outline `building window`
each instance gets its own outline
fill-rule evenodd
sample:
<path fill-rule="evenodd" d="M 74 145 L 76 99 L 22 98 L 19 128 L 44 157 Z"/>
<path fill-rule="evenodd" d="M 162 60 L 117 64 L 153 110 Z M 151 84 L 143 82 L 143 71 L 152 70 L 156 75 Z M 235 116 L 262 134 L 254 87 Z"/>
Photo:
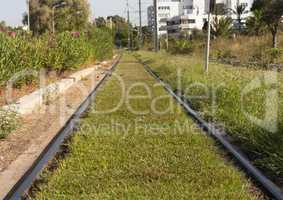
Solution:
<path fill-rule="evenodd" d="M 158 10 L 170 10 L 170 7 L 168 6 L 160 6 L 159 5 Z"/>

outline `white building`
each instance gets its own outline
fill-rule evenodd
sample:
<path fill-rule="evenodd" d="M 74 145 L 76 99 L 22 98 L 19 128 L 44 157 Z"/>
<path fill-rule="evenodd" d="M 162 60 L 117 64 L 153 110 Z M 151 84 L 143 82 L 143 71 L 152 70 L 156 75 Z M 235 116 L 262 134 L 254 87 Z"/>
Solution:
<path fill-rule="evenodd" d="M 150 31 L 154 31 L 154 26 L 155 22 L 154 24 L 155 19 L 155 15 L 154 6 L 149 6 L 147 10 L 148 26 L 150 30 Z"/>
<path fill-rule="evenodd" d="M 189 21 L 188 28 L 191 29 L 202 29 L 202 28 L 204 24 L 207 19 L 208 3 L 210 2 L 207 0 L 182 0 L 183 8 L 183 13 L 184 17 L 182 18 L 188 18 L 188 23 Z"/>
<path fill-rule="evenodd" d="M 209 6 L 209 0 L 157 0 L 157 5 L 158 35 L 160 36 L 167 33 L 167 28 L 169 32 L 174 33 L 184 31 L 188 31 L 194 29 L 202 29 L 204 24 L 207 20 L 207 14 Z M 220 7 L 226 10 L 235 10 L 238 4 L 243 4 L 246 6 L 246 10 L 250 11 L 254 0 L 216 0 L 216 6 Z M 149 20 L 148 22 L 149 26 L 154 26 L 154 7 L 152 6 L 148 8 L 148 16 Z M 237 19 L 237 15 L 233 14 L 228 15 L 235 20 Z M 251 13 L 249 12 L 241 16 L 244 18 L 248 17 Z"/>
<path fill-rule="evenodd" d="M 166 34 L 167 32 L 166 25 L 167 27 L 167 20 L 175 16 L 178 16 L 182 14 L 183 12 L 183 8 L 181 2 L 181 0 L 157 0 L 157 21 L 158 35 L 161 36 L 162 34 Z M 153 29 L 154 25 L 154 8 L 155 7 L 152 6 L 148 7 L 148 24 L 151 29 Z"/>
<path fill-rule="evenodd" d="M 168 19 L 167 23 L 167 27 L 168 33 L 173 35 L 177 35 L 184 31 L 190 32 L 190 31 L 194 29 L 198 29 L 200 30 L 203 28 L 204 24 L 207 20 L 207 14 L 209 6 L 209 0 L 182 0 L 181 4 L 182 2 L 183 11 L 181 15 Z M 216 0 L 216 7 L 221 8 L 225 11 L 237 10 L 236 9 L 237 5 L 242 4 L 246 6 L 246 11 L 250 11 L 251 8 L 254 0 Z M 227 14 L 235 20 L 235 26 L 237 26 L 237 15 L 230 12 L 230 14 Z M 247 13 L 242 15 L 243 20 L 244 19 L 251 15 L 251 12 L 247 12 Z"/>

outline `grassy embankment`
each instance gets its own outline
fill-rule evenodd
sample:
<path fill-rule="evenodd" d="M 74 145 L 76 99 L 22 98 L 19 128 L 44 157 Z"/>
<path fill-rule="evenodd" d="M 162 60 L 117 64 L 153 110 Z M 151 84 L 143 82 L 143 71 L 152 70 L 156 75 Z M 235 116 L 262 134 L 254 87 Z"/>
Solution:
<path fill-rule="evenodd" d="M 239 36 L 234 39 L 224 38 L 220 38 L 212 41 L 212 53 L 211 57 L 220 61 L 236 64 L 234 65 L 243 65 L 256 68 L 263 68 L 267 69 L 274 68 L 274 64 L 278 66 L 279 65 L 282 69 L 283 61 L 283 33 L 278 34 L 278 48 L 271 48 L 271 40 L 272 40 L 270 35 L 257 36 Z M 200 52 L 203 53 L 203 50 Z"/>
<path fill-rule="evenodd" d="M 70 152 L 65 159 L 61 161 L 58 168 L 53 172 L 48 172 L 44 175 L 46 182 L 39 186 L 40 190 L 36 194 L 35 199 L 237 199 L 259 199 L 251 190 L 252 186 L 240 171 L 234 167 L 232 163 L 224 158 L 225 154 L 217 148 L 214 141 L 201 133 L 170 96 L 157 101 L 156 108 L 160 111 L 166 110 L 172 104 L 172 110 L 166 114 L 158 114 L 152 111 L 150 106 L 154 98 L 168 95 L 160 85 L 155 85 L 156 81 L 145 71 L 141 65 L 134 63 L 134 58 L 126 55 L 116 70 L 116 74 L 120 75 L 124 81 L 127 90 L 137 83 L 142 83 L 147 85 L 152 94 L 152 98 L 129 99 L 129 105 L 137 111 L 148 111 L 148 113 L 138 115 L 130 112 L 125 100 L 119 109 L 109 114 L 96 114 L 90 111 L 81 122 L 81 128 L 72 139 L 70 146 Z M 113 76 L 99 92 L 94 107 L 97 111 L 112 109 L 121 99 L 121 89 L 118 80 Z M 138 86 L 129 91 L 131 95 L 147 96 L 147 92 L 144 87 Z"/>
<path fill-rule="evenodd" d="M 230 38 L 220 37 L 211 41 L 211 53 L 210 57 L 214 60 L 216 60 L 221 63 L 230 64 L 237 66 L 242 66 L 251 68 L 262 69 L 272 69 L 277 68 L 283 69 L 283 32 L 278 33 L 278 48 L 271 48 L 271 36 L 268 34 L 260 36 L 248 36 L 246 35 L 238 36 L 235 38 Z M 202 56 L 204 52 L 204 48 L 206 44 L 206 37 L 202 32 L 201 35 L 194 36 L 192 40 L 182 39 L 170 39 L 168 49 L 166 49 L 166 44 L 164 40 L 162 40 L 161 45 L 161 49 L 167 51 L 172 54 L 196 55 Z M 143 48 L 148 50 L 151 48 Z"/>
<path fill-rule="evenodd" d="M 194 109 L 198 110 L 205 119 L 223 125 L 241 147 L 249 153 L 256 165 L 264 170 L 281 184 L 283 183 L 283 131 L 283 72 L 279 73 L 261 70 L 252 69 L 212 63 L 208 75 L 204 71 L 204 65 L 203 60 L 200 56 L 194 55 L 172 55 L 164 53 L 139 52 L 140 58 L 145 61 L 167 82 L 175 89 L 177 88 L 177 70 L 181 71 L 181 89 L 185 92 L 185 96 L 190 100 Z M 247 116 L 251 116 L 260 119 L 266 119 L 264 122 L 253 123 L 257 120 L 251 119 Z M 248 91 L 248 85 L 257 87 Z M 278 120 L 276 118 L 278 111 Z M 265 102 L 268 101 L 269 105 Z M 247 94 L 241 95 L 247 92 Z"/>

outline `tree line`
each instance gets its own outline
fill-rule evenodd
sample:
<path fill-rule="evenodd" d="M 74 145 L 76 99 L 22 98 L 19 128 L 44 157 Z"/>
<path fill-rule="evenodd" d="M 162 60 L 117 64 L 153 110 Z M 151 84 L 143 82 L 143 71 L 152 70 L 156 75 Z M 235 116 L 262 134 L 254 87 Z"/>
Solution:
<path fill-rule="evenodd" d="M 90 15 L 90 6 L 87 0 L 66 0 L 62 1 L 50 0 L 30 0 L 29 2 L 30 30 L 35 34 L 41 34 L 52 31 L 53 21 L 57 31 L 61 32 L 66 31 L 81 31 L 88 27 Z M 25 13 L 23 19 L 23 24 L 28 26 L 28 13 Z M 61 4 L 63 6 L 58 6 Z"/>

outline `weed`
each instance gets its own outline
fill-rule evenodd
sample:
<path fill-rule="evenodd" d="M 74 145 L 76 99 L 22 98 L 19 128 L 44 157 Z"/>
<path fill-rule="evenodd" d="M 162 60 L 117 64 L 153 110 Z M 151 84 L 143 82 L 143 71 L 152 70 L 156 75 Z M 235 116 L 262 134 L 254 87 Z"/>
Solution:
<path fill-rule="evenodd" d="M 19 118 L 17 114 L 15 112 L 7 110 L 4 110 L 0 109 L 0 139 L 4 138 L 5 137 L 10 133 L 15 130 L 18 126 L 19 122 Z"/>
<path fill-rule="evenodd" d="M 237 142 L 251 157 L 256 165 L 273 176 L 276 181 L 283 184 L 283 167 L 282 163 L 283 157 L 283 140 L 282 136 L 283 124 L 283 98 L 282 94 L 283 84 L 283 73 L 278 73 L 278 81 L 273 87 L 278 89 L 278 101 L 271 105 L 278 105 L 278 130 L 273 132 L 270 131 L 266 128 L 260 126 L 249 119 L 247 115 L 255 117 L 258 119 L 264 119 L 266 112 L 266 100 L 273 100 L 272 97 L 266 96 L 266 91 L 271 90 L 265 86 L 259 87 L 243 97 L 243 89 L 256 80 L 263 80 L 267 71 L 239 67 L 235 68 L 228 65 L 216 64 L 211 64 L 208 76 L 204 71 L 202 58 L 195 56 L 174 56 L 162 53 L 156 54 L 148 52 L 140 52 L 141 60 L 151 60 L 150 66 L 168 83 L 176 90 L 178 78 L 171 78 L 176 76 L 177 70 L 181 71 L 182 88 L 186 88 L 197 83 L 209 91 L 206 91 L 196 87 L 190 88 L 185 92 L 185 96 L 190 99 L 193 108 L 202 114 L 206 120 L 211 120 L 220 124 L 225 124 L 226 129 Z M 276 49 L 274 54 L 276 58 L 278 54 Z M 191 98 L 200 96 L 205 98 Z"/>
<path fill-rule="evenodd" d="M 125 102 L 114 113 L 96 114 L 90 111 L 82 120 L 79 131 L 75 133 L 70 146 L 70 154 L 60 162 L 58 169 L 43 175 L 46 181 L 39 186 L 39 190 L 35 195 L 34 199 L 142 199 L 221 199 L 238 200 L 259 199 L 256 194 L 249 192 L 251 184 L 231 163 L 223 158 L 223 154 L 215 145 L 213 140 L 203 135 L 199 129 L 181 128 L 174 130 L 176 123 L 188 125 L 194 127 L 193 121 L 188 119 L 186 115 L 175 102 L 173 106 L 172 112 L 162 115 L 151 112 L 144 115 L 138 115 L 131 113 Z M 156 82 L 144 69 L 142 65 L 134 64 L 134 59 L 127 54 L 123 59 L 122 64 L 117 67 L 117 73 L 122 74 L 125 81 L 125 87 L 130 88 L 139 81 L 148 86 L 153 93 L 153 97 L 131 99 L 130 104 L 138 110 L 150 109 L 151 101 L 155 98 L 164 97 L 166 93 L 163 87 L 156 87 Z M 112 77 L 97 94 L 95 105 L 95 110 L 107 110 L 116 106 L 116 103 L 120 101 L 121 93 L 119 81 Z M 158 102 L 158 108 L 167 109 L 171 99 L 167 98 L 161 98 Z M 143 89 L 135 88 L 132 92 L 140 97 L 146 93 Z M 128 62 L 133 64 L 124 64 Z"/>

